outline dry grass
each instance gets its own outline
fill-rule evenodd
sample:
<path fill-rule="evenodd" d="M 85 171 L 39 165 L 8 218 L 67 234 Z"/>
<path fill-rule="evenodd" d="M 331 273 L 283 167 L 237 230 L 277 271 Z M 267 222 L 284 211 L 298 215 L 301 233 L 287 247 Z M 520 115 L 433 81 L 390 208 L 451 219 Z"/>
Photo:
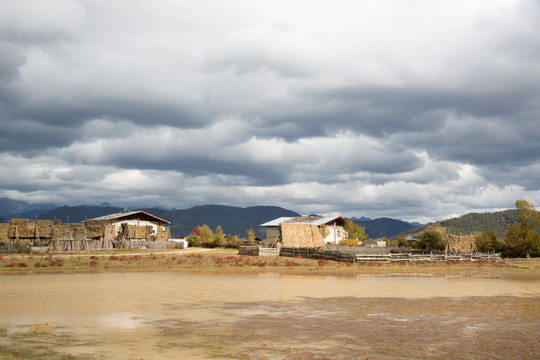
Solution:
<path fill-rule="evenodd" d="M 29 325 L 29 335 L 33 335 L 33 336 L 50 334 L 56 329 L 48 323 L 43 323 L 45 324 L 35 324 Z"/>
<path fill-rule="evenodd" d="M 489 263 L 446 263 L 442 262 L 432 263 L 350 263 L 300 258 L 278 257 L 265 257 L 238 255 L 236 250 L 218 249 L 211 250 L 194 248 L 182 250 L 131 250 L 68 254 L 16 255 L 0 255 L 0 273 L 75 272 L 128 271 L 182 271 L 235 272 L 290 272 L 328 275 L 329 274 L 423 274 L 427 273 L 434 274 L 455 273 L 475 275 L 513 275 L 540 276 L 540 259 L 507 259 L 503 262 Z"/>

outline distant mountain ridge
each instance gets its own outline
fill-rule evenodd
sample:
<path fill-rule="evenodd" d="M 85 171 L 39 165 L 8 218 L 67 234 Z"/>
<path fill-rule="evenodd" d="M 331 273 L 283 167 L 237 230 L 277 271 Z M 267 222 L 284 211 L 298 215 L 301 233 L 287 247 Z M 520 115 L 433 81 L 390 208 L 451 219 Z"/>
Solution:
<path fill-rule="evenodd" d="M 365 231 L 369 238 L 374 239 L 384 237 L 390 238 L 405 231 L 412 229 L 414 226 L 404 221 L 388 218 L 382 218 L 365 220 L 361 220 L 359 221 L 356 217 L 351 219 L 361 226 L 365 226 Z"/>
<path fill-rule="evenodd" d="M 7 219 L 8 218 L 20 217 L 21 218 L 33 218 L 37 215 L 57 207 L 57 205 L 51 203 L 33 204 L 29 204 L 28 202 L 19 200 L 13 200 L 5 197 L 0 199 L 0 217 Z"/>
<path fill-rule="evenodd" d="M 135 210 L 143 210 L 171 222 L 171 236 L 188 236 L 194 227 L 206 224 L 213 230 L 220 225 L 225 233 L 237 235 L 244 237 L 248 228 L 254 228 L 258 237 L 265 238 L 265 229 L 258 226 L 261 224 L 279 217 L 295 217 L 301 215 L 293 211 L 274 206 L 255 206 L 243 208 L 223 205 L 204 205 L 181 210 L 173 209 L 165 209 L 157 207 L 149 207 Z M 116 207 L 106 202 L 98 205 L 60 206 L 52 204 L 28 204 L 27 202 L 0 198 L 0 219 L 9 219 L 14 217 L 34 219 L 37 215 L 38 219 L 51 220 L 57 219 L 64 222 L 77 223 L 89 219 L 123 211 L 123 207 Z M 365 227 L 367 235 L 371 238 L 390 237 L 412 228 L 411 224 L 400 220 L 385 218 L 373 219 L 362 216 L 351 218 L 358 224 Z"/>
<path fill-rule="evenodd" d="M 260 224 L 279 217 L 295 217 L 301 215 L 293 211 L 274 206 L 255 206 L 243 208 L 223 205 L 204 205 L 181 210 L 150 207 L 141 209 L 171 222 L 171 236 L 187 236 L 195 226 L 206 224 L 213 230 L 220 225 L 225 233 L 245 237 L 247 229 L 253 228 L 259 237 L 265 238 L 264 228 L 259 227 Z M 417 224 L 389 218 L 382 218 L 372 219 L 364 216 L 351 218 L 358 224 L 365 227 L 367 235 L 373 239 L 383 237 L 394 238 L 398 236 L 413 235 L 429 228 L 443 228 L 451 234 L 462 235 L 470 234 L 476 231 L 483 232 L 491 231 L 495 236 L 502 238 L 506 236 L 506 226 L 517 224 L 517 211 L 512 209 L 491 213 L 471 213 L 458 217 L 418 227 L 413 226 Z M 23 201 L 12 200 L 7 198 L 0 198 L 0 219 L 8 220 L 15 217 L 33 219 L 37 216 L 41 219 L 60 220 L 64 222 L 81 222 L 88 218 L 93 218 L 113 213 L 121 212 L 124 208 L 111 206 L 107 202 L 99 205 L 63 206 L 59 207 L 53 204 L 29 204 Z M 540 227 L 535 230 L 540 232 Z"/>

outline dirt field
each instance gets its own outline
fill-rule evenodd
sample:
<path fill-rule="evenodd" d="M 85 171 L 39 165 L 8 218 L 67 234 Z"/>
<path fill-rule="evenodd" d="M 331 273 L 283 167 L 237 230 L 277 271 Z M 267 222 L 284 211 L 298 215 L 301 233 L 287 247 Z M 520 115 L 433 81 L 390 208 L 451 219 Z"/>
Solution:
<path fill-rule="evenodd" d="M 123 359 L 167 359 L 171 358 L 202 359 L 259 359 L 263 360 L 288 359 L 293 360 L 322 359 L 465 359 L 469 360 L 486 359 L 540 359 L 540 299 L 512 297 L 471 297 L 467 298 L 433 298 L 409 300 L 398 298 L 343 298 L 307 299 L 291 302 L 228 303 L 222 307 L 223 313 L 249 313 L 239 321 L 212 320 L 192 321 L 164 320 L 149 325 L 159 333 L 159 342 L 149 348 L 150 352 L 135 357 L 126 355 Z M 105 348 L 112 345 L 97 337 L 90 340 L 76 339 L 45 325 L 35 329 L 33 333 L 15 336 L 0 334 L 0 360 L 39 359 L 108 359 L 89 351 L 85 354 L 70 354 L 69 349 L 86 348 Z M 131 342 L 144 341 L 148 334 L 135 332 L 129 334 Z"/>
<path fill-rule="evenodd" d="M 503 297 L 479 297 L 458 299 L 443 298 L 410 300 L 393 298 L 373 299 L 342 298 L 314 299 L 290 303 L 271 303 L 229 304 L 230 308 L 241 307 L 244 311 L 262 312 L 237 323 L 187 322 L 162 324 L 163 346 L 210 347 L 212 355 L 218 358 L 251 359 L 451 359 L 540 359 L 540 299 Z"/>

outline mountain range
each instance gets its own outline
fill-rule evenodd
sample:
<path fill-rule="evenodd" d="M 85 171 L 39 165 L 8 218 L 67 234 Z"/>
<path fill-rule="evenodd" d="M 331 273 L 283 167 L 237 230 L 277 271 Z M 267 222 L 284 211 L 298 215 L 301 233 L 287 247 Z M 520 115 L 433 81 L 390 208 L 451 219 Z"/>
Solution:
<path fill-rule="evenodd" d="M 295 217 L 301 215 L 293 211 L 274 206 L 256 206 L 244 208 L 220 205 L 203 205 L 183 210 L 155 208 L 148 208 L 136 209 L 145 211 L 166 220 L 171 223 L 171 236 L 187 236 L 194 227 L 206 224 L 214 231 L 220 225 L 226 234 L 233 234 L 243 238 L 249 228 L 254 228 L 258 237 L 265 238 L 265 229 L 258 226 L 263 223 L 279 217 Z M 120 212 L 125 209 L 118 207 L 114 207 L 107 203 L 99 205 L 59 206 L 52 204 L 29 204 L 23 201 L 18 201 L 5 198 L 0 198 L 0 216 L 5 220 L 16 217 L 32 219 L 37 218 L 47 220 L 57 219 L 61 221 L 74 223 L 97 217 Z M 407 230 L 412 229 L 415 225 L 400 220 L 387 218 L 372 219 L 365 217 L 353 217 L 352 220 L 365 228 L 369 238 L 391 237 Z"/>

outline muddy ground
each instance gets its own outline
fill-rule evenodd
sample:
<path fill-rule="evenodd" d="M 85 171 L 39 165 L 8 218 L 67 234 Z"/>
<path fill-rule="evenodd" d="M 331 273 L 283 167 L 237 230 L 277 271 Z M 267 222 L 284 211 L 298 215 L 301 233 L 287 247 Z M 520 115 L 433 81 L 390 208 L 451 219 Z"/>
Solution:
<path fill-rule="evenodd" d="M 174 358 L 207 359 L 383 359 L 540 359 L 540 299 L 516 297 L 431 298 L 423 299 L 376 298 L 308 298 L 297 301 L 273 302 L 226 303 L 219 310 L 223 315 L 219 320 L 189 321 L 169 320 L 146 324 L 159 339 L 146 354 L 128 355 L 122 359 L 167 359 Z M 11 339 L 5 334 L 0 342 L 0 359 L 108 359 L 106 355 L 97 355 L 90 350 L 113 346 L 103 339 L 95 338 L 88 342 L 52 330 Z M 65 351 L 66 344 L 70 344 L 70 349 L 87 348 L 86 353 L 71 354 Z M 148 332 L 130 335 L 130 342 L 143 341 Z M 227 315 L 235 314 L 226 321 Z"/>
<path fill-rule="evenodd" d="M 476 297 L 472 298 L 431 298 L 427 299 L 373 298 L 349 298 L 307 299 L 297 302 L 230 303 L 223 310 L 242 310 L 254 313 L 240 321 L 228 323 L 198 322 L 173 322 L 160 325 L 163 336 L 163 346 L 207 347 L 212 355 L 221 358 L 246 359 L 466 359 L 540 359 L 540 299 L 509 297 Z"/>

